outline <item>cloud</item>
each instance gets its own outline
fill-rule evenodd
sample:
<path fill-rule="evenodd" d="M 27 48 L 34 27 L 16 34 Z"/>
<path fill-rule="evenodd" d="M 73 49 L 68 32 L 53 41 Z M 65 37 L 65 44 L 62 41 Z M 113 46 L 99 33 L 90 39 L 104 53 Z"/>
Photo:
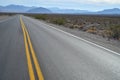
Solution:
<path fill-rule="evenodd" d="M 112 4 L 120 4 L 120 0 L 88 0 L 88 2 L 95 3 L 99 3 Z"/>
<path fill-rule="evenodd" d="M 72 4 L 70 5 L 75 4 L 80 4 L 78 5 L 85 4 L 83 5 L 91 4 L 95 5 L 98 4 L 111 4 L 109 5 L 114 4 L 120 4 L 120 0 L 5 0 L 7 1 L 1 0 L 1 3 L 0 4 L 4 3 L 5 4 L 9 3 L 13 4 L 11 3 L 15 4 L 13 3 L 22 4 L 28 4 L 26 5 L 33 4 L 37 4 L 35 5 L 44 4 L 64 4 L 69 5 Z M 96 3 L 97 4 L 95 4 L 95 3 Z"/>
<path fill-rule="evenodd" d="M 85 2 L 83 3 L 90 2 L 101 3 L 105 3 L 116 4 L 120 3 L 120 0 L 34 0 L 36 1 L 43 2 L 47 2 L 54 3 L 52 2 L 60 3 L 64 2 L 65 4 L 65 2 L 69 3 L 73 2 L 74 3 L 80 3 Z"/>

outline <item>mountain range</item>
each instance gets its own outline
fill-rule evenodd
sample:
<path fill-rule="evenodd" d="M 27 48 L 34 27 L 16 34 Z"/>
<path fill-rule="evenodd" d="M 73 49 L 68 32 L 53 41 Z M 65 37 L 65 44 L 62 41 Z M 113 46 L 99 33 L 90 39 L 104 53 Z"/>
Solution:
<path fill-rule="evenodd" d="M 63 9 L 55 8 L 51 8 L 37 7 L 33 7 L 35 6 L 31 7 L 20 5 L 9 5 L 7 6 L 0 6 L 0 12 L 8 12 L 23 13 L 46 13 L 53 14 L 51 13 L 65 14 L 119 14 L 120 16 L 120 9 L 119 8 L 107 9 L 101 11 L 91 12 L 93 11 L 82 10 L 68 9 Z"/>
<path fill-rule="evenodd" d="M 29 13 L 52 13 L 49 9 L 41 7 L 37 7 L 39 8 L 34 8 L 27 11 Z"/>
<path fill-rule="evenodd" d="M 9 5 L 7 6 L 0 6 L 0 12 L 25 12 L 31 9 L 36 8 L 34 7 L 30 7 L 19 5 Z"/>

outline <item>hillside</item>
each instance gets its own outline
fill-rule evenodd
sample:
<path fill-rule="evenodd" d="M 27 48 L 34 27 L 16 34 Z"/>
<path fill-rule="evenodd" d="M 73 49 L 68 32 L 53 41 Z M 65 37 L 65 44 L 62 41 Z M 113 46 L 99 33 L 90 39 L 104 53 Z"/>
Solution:
<path fill-rule="evenodd" d="M 41 7 L 37 8 L 36 8 L 28 10 L 27 12 L 32 13 L 50 13 L 52 12 L 48 9 Z"/>
<path fill-rule="evenodd" d="M 118 8 L 114 8 L 112 9 L 106 9 L 102 11 L 98 11 L 97 13 L 102 14 L 120 14 L 120 9 Z"/>
<path fill-rule="evenodd" d="M 0 6 L 0 12 L 25 12 L 35 7 L 30 7 L 19 5 L 9 5 L 7 6 Z"/>

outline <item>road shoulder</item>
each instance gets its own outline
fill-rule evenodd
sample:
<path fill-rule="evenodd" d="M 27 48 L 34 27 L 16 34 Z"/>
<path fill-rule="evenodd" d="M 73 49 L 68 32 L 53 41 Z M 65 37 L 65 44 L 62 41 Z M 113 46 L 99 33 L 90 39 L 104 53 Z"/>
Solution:
<path fill-rule="evenodd" d="M 104 38 L 98 35 L 96 35 L 85 32 L 75 29 L 66 28 L 66 27 L 54 24 L 50 23 L 40 20 L 42 22 L 51 26 L 59 29 L 72 34 L 76 36 L 80 37 L 91 42 L 95 43 L 96 44 L 104 47 L 114 51 L 120 53 L 120 42 L 116 40 L 112 40 L 108 41 L 107 38 Z"/>

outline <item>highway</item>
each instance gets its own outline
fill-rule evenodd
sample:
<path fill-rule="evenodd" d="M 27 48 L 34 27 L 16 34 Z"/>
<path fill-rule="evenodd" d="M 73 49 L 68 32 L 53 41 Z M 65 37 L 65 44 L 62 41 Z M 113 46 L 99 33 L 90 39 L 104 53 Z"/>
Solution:
<path fill-rule="evenodd" d="M 58 29 L 53 27 L 38 20 L 28 17 L 21 15 L 16 15 L 0 22 L 0 80 L 120 80 L 120 54 L 118 53 L 103 47 L 90 42 Z"/>

